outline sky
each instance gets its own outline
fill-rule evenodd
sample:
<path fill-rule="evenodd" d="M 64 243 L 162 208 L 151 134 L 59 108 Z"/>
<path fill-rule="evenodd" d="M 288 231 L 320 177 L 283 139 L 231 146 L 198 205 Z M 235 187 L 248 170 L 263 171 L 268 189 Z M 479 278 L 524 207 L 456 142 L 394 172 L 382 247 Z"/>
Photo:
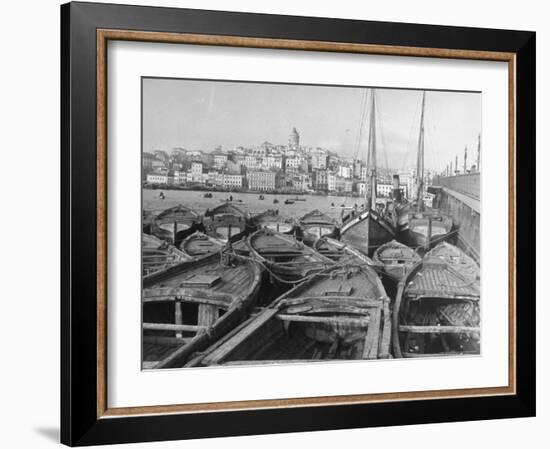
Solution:
<path fill-rule="evenodd" d="M 371 92 L 367 87 L 344 87 L 199 80 L 143 78 L 143 151 L 166 150 L 176 147 L 209 152 L 221 145 L 225 151 L 237 146 L 254 147 L 266 141 L 276 144 L 287 144 L 290 131 L 295 127 L 300 133 L 300 145 L 325 148 L 341 155 L 366 159 L 370 115 L 364 117 L 361 112 L 368 109 Z M 463 164 L 464 146 L 468 146 L 468 166 L 476 162 L 478 136 L 481 131 L 481 93 L 471 92 L 426 91 L 425 124 L 425 168 L 441 171 L 458 155 L 459 167 Z M 396 169 L 408 169 L 415 165 L 419 131 L 422 90 L 385 89 L 376 87 L 377 160 L 379 166 Z"/>

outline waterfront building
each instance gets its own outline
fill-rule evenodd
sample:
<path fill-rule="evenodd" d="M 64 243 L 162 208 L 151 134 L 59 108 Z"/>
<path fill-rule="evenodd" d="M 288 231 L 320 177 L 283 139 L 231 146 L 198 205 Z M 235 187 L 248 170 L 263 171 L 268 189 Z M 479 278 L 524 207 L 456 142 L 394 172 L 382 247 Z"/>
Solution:
<path fill-rule="evenodd" d="M 319 149 L 319 148 L 312 152 L 311 153 L 311 164 L 312 170 L 325 170 L 327 167 L 327 156 L 326 151 Z"/>
<path fill-rule="evenodd" d="M 174 184 L 179 185 L 186 184 L 187 182 L 187 173 L 186 171 L 178 170 L 176 171 L 174 171 Z"/>
<path fill-rule="evenodd" d="M 256 156 L 250 154 L 246 154 L 244 157 L 243 164 L 249 172 L 250 171 L 258 170 L 260 165 Z"/>
<path fill-rule="evenodd" d="M 226 188 L 232 189 L 239 188 L 239 189 L 243 187 L 243 176 L 239 174 L 234 174 L 224 173 L 223 176 L 223 186 Z"/>
<path fill-rule="evenodd" d="M 247 173 L 248 188 L 252 190 L 261 191 L 268 191 L 275 190 L 276 186 L 276 171 L 251 171 Z"/>
<path fill-rule="evenodd" d="M 267 170 L 273 169 L 280 170 L 283 168 L 283 157 L 279 155 L 270 155 L 268 156 L 264 156 L 261 161 L 261 165 L 262 169 Z"/>
<path fill-rule="evenodd" d="M 213 155 L 213 164 L 215 168 L 220 169 L 224 168 L 228 161 L 228 154 L 218 153 Z"/>
<path fill-rule="evenodd" d="M 353 182 L 349 179 L 340 176 L 336 176 L 335 179 L 335 191 L 339 193 L 352 193 L 353 189 Z"/>
<path fill-rule="evenodd" d="M 352 177 L 352 169 L 350 166 L 340 165 L 338 168 L 338 176 L 344 178 L 348 179 Z"/>
<path fill-rule="evenodd" d="M 333 192 L 336 191 L 336 176 L 335 174 L 331 172 L 327 172 L 327 187 L 329 192 Z"/>
<path fill-rule="evenodd" d="M 192 162 L 191 167 L 190 173 L 191 175 L 191 182 L 196 183 L 203 183 L 203 163 L 201 162 Z"/>
<path fill-rule="evenodd" d="M 147 174 L 147 182 L 150 184 L 160 184 L 164 185 L 173 184 L 174 182 L 174 176 L 168 172 L 155 172 Z"/>
<path fill-rule="evenodd" d="M 312 178 L 314 189 L 318 191 L 328 191 L 327 173 L 326 170 L 322 169 L 318 169 L 313 172 L 313 180 Z"/>
<path fill-rule="evenodd" d="M 285 163 L 285 170 L 287 173 L 308 172 L 308 167 L 307 160 L 299 155 L 294 157 L 290 157 L 286 158 Z"/>
<path fill-rule="evenodd" d="M 355 191 L 359 196 L 364 197 L 366 193 L 366 182 L 362 181 L 360 181 L 355 183 Z"/>

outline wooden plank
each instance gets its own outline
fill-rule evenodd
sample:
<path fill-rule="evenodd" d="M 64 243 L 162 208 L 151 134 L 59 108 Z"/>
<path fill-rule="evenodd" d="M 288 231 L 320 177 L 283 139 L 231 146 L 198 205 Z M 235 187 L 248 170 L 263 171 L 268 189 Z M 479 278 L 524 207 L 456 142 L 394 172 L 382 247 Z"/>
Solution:
<path fill-rule="evenodd" d="M 200 304 L 198 308 L 198 325 L 208 327 L 213 326 L 218 318 L 218 308 L 214 306 L 206 304 Z"/>
<path fill-rule="evenodd" d="M 427 326 L 405 325 L 399 325 L 399 332 L 422 333 L 479 333 L 480 331 L 479 327 L 457 326 Z"/>
<path fill-rule="evenodd" d="M 175 306 L 175 323 L 176 325 L 180 325 L 183 323 L 182 318 L 182 308 L 181 301 L 176 301 Z M 182 334 L 181 330 L 177 330 L 175 334 L 176 338 L 181 338 Z"/>
<path fill-rule="evenodd" d="M 467 351 L 463 352 L 457 352 L 435 353 L 403 353 L 403 357 L 408 358 L 426 358 L 449 357 L 463 356 L 474 355 L 479 355 L 479 352 Z"/>
<path fill-rule="evenodd" d="M 368 299 L 363 297 L 357 296 L 303 296 L 305 297 L 292 298 L 288 298 L 281 301 L 281 304 L 286 305 L 295 305 L 302 304 L 309 301 L 336 302 L 340 304 L 344 304 L 350 306 L 370 308 L 379 308 L 383 306 L 383 302 L 382 299 L 378 300 Z"/>
<path fill-rule="evenodd" d="M 232 338 L 228 340 L 222 345 L 220 347 L 213 351 L 202 360 L 205 365 L 217 364 L 230 354 L 241 344 L 271 319 L 278 313 L 278 309 L 270 309 L 265 310 L 255 318 L 237 334 Z"/>
<path fill-rule="evenodd" d="M 380 333 L 380 324 L 381 310 L 376 310 L 371 314 L 370 321 L 365 339 L 362 359 L 374 359 L 378 358 L 379 337 Z"/>
<path fill-rule="evenodd" d="M 175 298 L 178 297 L 185 301 L 185 297 L 210 299 L 220 301 L 230 302 L 234 300 L 235 296 L 227 293 L 219 292 L 214 292 L 204 289 L 199 289 L 176 287 L 159 287 L 157 288 L 148 288 L 143 290 L 142 298 L 145 300 L 150 299 L 154 300 L 155 298 L 162 297 L 171 297 Z"/>
<path fill-rule="evenodd" d="M 143 343 L 158 345 L 173 346 L 180 346 L 192 340 L 192 338 L 182 338 L 170 337 L 148 336 L 143 336 Z"/>
<path fill-rule="evenodd" d="M 314 362 L 332 362 L 339 361 L 335 359 L 282 359 L 280 360 L 240 360 L 223 362 L 219 365 L 226 366 L 230 366 L 263 365 L 286 364 L 290 364 L 301 363 L 299 364 Z"/>
<path fill-rule="evenodd" d="M 382 335 L 380 340 L 379 351 L 379 358 L 386 358 L 390 357 L 389 350 L 391 338 L 391 327 L 392 321 L 391 314 L 387 303 L 384 305 L 382 318 L 383 320 L 382 331 Z"/>
<path fill-rule="evenodd" d="M 370 318 L 361 318 L 339 317 L 311 316 L 296 315 L 284 314 L 277 314 L 276 318 L 283 321 L 304 322 L 316 323 L 337 324 L 353 324 L 361 326 L 366 326 L 369 324 Z"/>
<path fill-rule="evenodd" d="M 193 325 L 175 324 L 159 323 L 143 323 L 143 330 L 156 330 L 179 331 L 187 331 L 196 332 L 204 328 L 204 327 Z"/>

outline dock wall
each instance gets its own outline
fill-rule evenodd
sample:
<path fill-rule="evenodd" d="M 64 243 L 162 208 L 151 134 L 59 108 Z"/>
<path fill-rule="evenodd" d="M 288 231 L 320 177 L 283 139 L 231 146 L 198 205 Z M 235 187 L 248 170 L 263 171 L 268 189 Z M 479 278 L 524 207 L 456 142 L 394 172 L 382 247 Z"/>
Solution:
<path fill-rule="evenodd" d="M 430 188 L 433 192 L 437 194 L 438 207 L 442 212 L 451 216 L 455 226 L 458 230 L 456 244 L 464 251 L 479 262 L 480 256 L 480 190 L 479 186 L 480 178 L 480 173 L 469 174 L 443 178 L 439 178 L 434 180 L 436 184 Z"/>

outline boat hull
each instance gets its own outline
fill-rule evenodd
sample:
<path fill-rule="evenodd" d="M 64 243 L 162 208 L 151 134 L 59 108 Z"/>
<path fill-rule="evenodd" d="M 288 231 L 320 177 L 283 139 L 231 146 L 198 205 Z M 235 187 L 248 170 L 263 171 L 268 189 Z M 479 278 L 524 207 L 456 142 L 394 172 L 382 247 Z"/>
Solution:
<path fill-rule="evenodd" d="M 239 330 L 221 340 L 206 351 L 204 355 L 197 363 L 204 366 L 222 365 L 274 364 L 326 360 L 349 360 L 388 358 L 391 332 L 391 322 L 388 298 L 376 273 L 368 267 L 347 266 L 328 269 L 284 294 L 270 306 L 244 323 Z"/>
<path fill-rule="evenodd" d="M 374 211 L 370 210 L 348 220 L 342 227 L 340 240 L 353 246 L 370 256 L 372 256 L 376 248 L 390 241 L 395 237 L 395 233 L 390 223 L 375 213 Z M 369 240 L 367 243 L 367 234 Z"/>
<path fill-rule="evenodd" d="M 469 265 L 467 271 L 461 263 L 456 263 L 454 258 L 449 259 L 442 253 L 436 254 L 429 252 L 424 259 L 413 267 L 399 285 L 394 308 L 393 323 L 393 335 L 394 357 L 418 357 L 475 354 L 480 354 L 480 312 L 479 271 Z M 453 252 L 460 252 L 459 248 L 453 247 Z"/>
<path fill-rule="evenodd" d="M 147 369 L 157 369 L 182 367 L 198 351 L 204 350 L 211 344 L 229 332 L 247 317 L 250 309 L 258 298 L 262 275 L 261 267 L 254 261 L 237 259 L 227 263 L 221 262 L 218 253 L 196 261 L 186 262 L 144 278 L 142 300 L 143 331 L 142 335 L 143 355 L 143 367 Z"/>

